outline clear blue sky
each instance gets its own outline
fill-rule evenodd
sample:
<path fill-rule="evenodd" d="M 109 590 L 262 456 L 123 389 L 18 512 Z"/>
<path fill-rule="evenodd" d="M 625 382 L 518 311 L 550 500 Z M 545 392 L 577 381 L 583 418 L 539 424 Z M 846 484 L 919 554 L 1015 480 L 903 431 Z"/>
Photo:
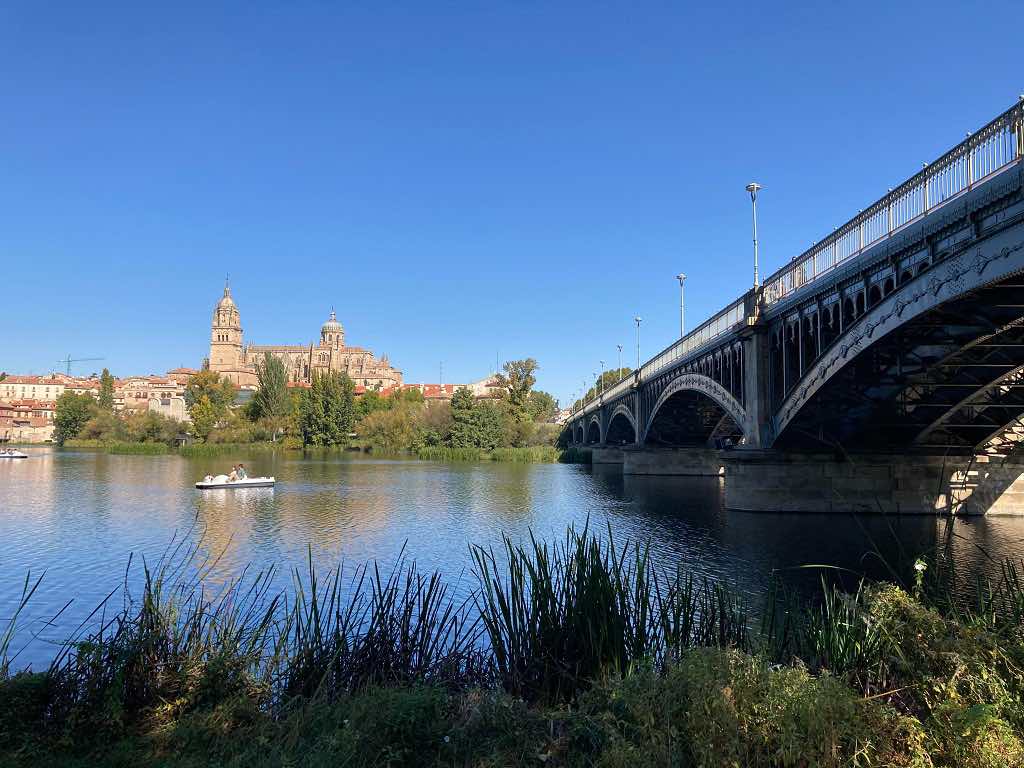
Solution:
<path fill-rule="evenodd" d="M 0 370 L 37 373 L 53 369 L 61 356 L 102 356 L 117 375 L 199 364 L 207 351 L 211 311 L 229 271 L 249 342 L 310 343 L 333 304 L 351 342 L 390 355 L 409 381 L 436 381 L 441 359 L 447 381 L 466 381 L 487 373 L 496 358 L 537 357 L 540 384 L 564 401 L 622 342 L 633 360 L 633 315 L 643 315 L 643 357 L 674 340 L 678 325 L 677 271 L 687 272 L 687 321 L 691 327 L 741 293 L 751 281 L 748 180 L 765 185 L 759 204 L 763 268 L 771 271 L 1014 102 L 1024 89 L 1019 1 L 987 4 L 905 3 L 562 3 L 280 3 L 5 3 L 0 10 Z"/>

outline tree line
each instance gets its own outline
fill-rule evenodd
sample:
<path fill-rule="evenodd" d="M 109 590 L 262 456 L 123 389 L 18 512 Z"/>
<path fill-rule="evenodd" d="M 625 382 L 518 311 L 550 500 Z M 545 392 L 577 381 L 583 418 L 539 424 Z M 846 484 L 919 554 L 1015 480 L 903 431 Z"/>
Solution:
<path fill-rule="evenodd" d="M 548 393 L 534 389 L 538 364 L 533 358 L 506 362 L 493 387 L 498 397 L 479 400 L 465 387 L 456 391 L 450 401 L 426 401 L 419 389 L 397 390 L 386 396 L 371 390 L 357 397 L 354 384 L 344 372 L 315 371 L 309 388 L 289 388 L 284 363 L 268 354 L 256 365 L 257 386 L 249 403 L 236 408 L 236 388 L 227 378 L 207 369 L 193 375 L 185 389 L 185 403 L 191 422 L 186 431 L 195 441 L 221 443 L 281 442 L 289 447 L 318 446 L 345 446 L 357 439 L 362 447 L 383 452 L 415 451 L 425 447 L 470 448 L 488 451 L 503 447 L 524 447 L 555 444 L 560 429 L 553 422 L 559 403 Z M 113 399 L 113 377 L 104 368 L 99 399 L 67 392 L 58 399 L 55 417 L 55 439 L 61 444 L 73 438 L 103 441 L 158 442 L 173 444 L 187 427 L 158 413 L 115 413 Z"/>

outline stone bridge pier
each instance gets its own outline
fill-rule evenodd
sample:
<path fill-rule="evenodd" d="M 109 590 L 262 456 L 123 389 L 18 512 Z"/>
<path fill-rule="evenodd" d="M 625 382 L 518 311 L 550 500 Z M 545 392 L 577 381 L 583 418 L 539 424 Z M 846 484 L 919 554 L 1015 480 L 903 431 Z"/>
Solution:
<path fill-rule="evenodd" d="M 725 506 L 749 511 L 1024 514 L 1024 410 L 1024 100 L 862 212 L 622 380 L 581 404 L 567 424 L 570 441 L 593 448 L 594 463 L 620 465 L 624 474 L 724 475 Z"/>

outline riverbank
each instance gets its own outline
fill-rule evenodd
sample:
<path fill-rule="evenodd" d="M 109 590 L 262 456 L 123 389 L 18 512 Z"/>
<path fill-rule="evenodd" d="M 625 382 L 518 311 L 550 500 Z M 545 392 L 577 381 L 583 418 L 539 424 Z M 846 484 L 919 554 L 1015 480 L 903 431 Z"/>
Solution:
<path fill-rule="evenodd" d="M 1007 564 L 1002 581 L 980 588 L 974 608 L 956 607 L 946 600 L 939 581 L 924 578 L 941 564 L 919 571 L 909 590 L 881 583 L 845 595 L 826 587 L 815 602 L 798 601 L 774 590 L 763 596 L 762 622 L 752 622 L 750 606 L 726 586 L 694 580 L 683 571 L 656 573 L 645 548 L 608 545 L 571 530 L 561 545 L 519 544 L 506 540 L 502 551 L 473 548 L 477 589 L 467 604 L 438 577 L 408 566 L 377 580 L 373 564 L 353 575 L 365 588 L 344 596 L 351 574 L 296 572 L 302 592 L 284 601 L 257 576 L 211 598 L 175 576 L 179 563 L 156 565 L 135 601 L 110 601 L 104 630 L 64 645 L 48 671 L 13 673 L 9 629 L 0 638 L 0 762 L 7 765 L 316 766 L 738 765 L 749 766 L 1011 766 L 1024 764 L 1024 580 Z M 31 605 L 32 582 L 26 582 L 24 605 Z"/>
<path fill-rule="evenodd" d="M 76 439 L 66 441 L 64 448 L 80 450 L 96 450 L 113 454 L 136 455 L 166 455 L 175 453 L 192 458 L 219 456 L 255 451 L 284 451 L 297 454 L 323 455 L 352 452 L 375 455 L 371 445 L 355 442 L 347 446 L 320 447 L 304 446 L 300 443 L 285 441 L 278 443 L 196 443 L 174 447 L 162 443 L 148 442 L 133 443 L 128 442 Z M 427 461 L 491 461 L 521 463 L 590 463 L 591 450 L 572 447 L 560 449 L 550 445 L 518 448 L 499 448 L 489 451 L 474 448 L 456 449 L 441 447 L 428 447 L 415 452 L 397 454 Z"/>

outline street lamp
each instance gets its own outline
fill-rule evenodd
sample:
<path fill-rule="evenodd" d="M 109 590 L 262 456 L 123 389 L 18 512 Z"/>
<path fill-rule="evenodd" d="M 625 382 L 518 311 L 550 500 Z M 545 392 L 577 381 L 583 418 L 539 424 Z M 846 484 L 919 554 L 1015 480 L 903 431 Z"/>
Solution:
<path fill-rule="evenodd" d="M 605 361 L 601 360 L 599 361 L 601 368 L 601 376 L 599 380 L 600 382 L 600 392 L 602 396 L 603 394 L 604 387 L 603 382 L 604 369 Z"/>
<path fill-rule="evenodd" d="M 636 325 L 636 344 L 637 362 L 636 369 L 639 373 L 641 367 L 640 360 L 640 329 L 642 318 L 638 316 L 634 318 Z"/>
<path fill-rule="evenodd" d="M 622 351 L 623 347 L 622 344 L 617 344 L 618 356 L 618 370 L 619 380 L 621 380 L 623 375 L 622 372 Z"/>
<path fill-rule="evenodd" d="M 684 273 L 680 273 L 675 277 L 679 281 L 680 291 L 680 339 L 685 335 L 685 325 L 684 302 L 684 283 L 686 279 L 686 275 Z"/>
<path fill-rule="evenodd" d="M 763 187 L 755 182 L 751 182 L 745 188 L 750 194 L 752 205 L 753 238 L 754 258 L 754 287 L 759 287 L 758 264 L 758 251 L 757 228 L 756 203 L 757 194 Z"/>

